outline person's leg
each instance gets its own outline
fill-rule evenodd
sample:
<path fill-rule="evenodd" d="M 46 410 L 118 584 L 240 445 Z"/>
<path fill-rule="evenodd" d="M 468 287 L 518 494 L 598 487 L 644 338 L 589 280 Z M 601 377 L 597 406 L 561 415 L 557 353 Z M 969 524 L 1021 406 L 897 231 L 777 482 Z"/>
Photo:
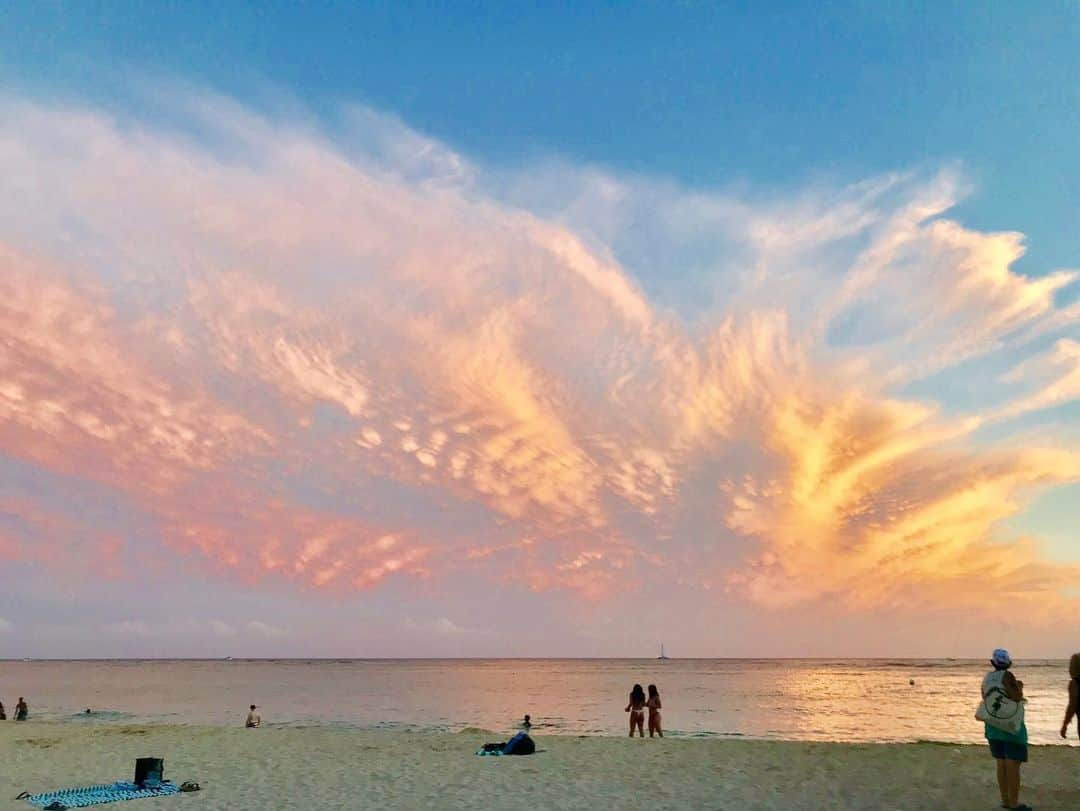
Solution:
<path fill-rule="evenodd" d="M 1007 759 L 1004 761 L 1005 765 L 1007 792 L 1007 798 L 1006 803 L 1009 808 L 1014 808 L 1020 803 L 1018 798 L 1020 785 L 1020 762 L 1016 760 Z"/>
<path fill-rule="evenodd" d="M 1021 805 L 1019 798 L 1021 787 L 1021 769 L 1023 761 L 1017 761 L 1015 766 L 1014 795 L 1015 801 L 1017 805 Z"/>
<path fill-rule="evenodd" d="M 995 759 L 996 765 L 997 778 L 1002 806 L 1007 808 L 1009 806 L 1008 785 L 1006 771 L 1006 761 L 1000 757 Z"/>
<path fill-rule="evenodd" d="M 631 711 L 628 716 L 629 720 L 629 737 L 634 737 L 635 723 L 635 714 Z"/>

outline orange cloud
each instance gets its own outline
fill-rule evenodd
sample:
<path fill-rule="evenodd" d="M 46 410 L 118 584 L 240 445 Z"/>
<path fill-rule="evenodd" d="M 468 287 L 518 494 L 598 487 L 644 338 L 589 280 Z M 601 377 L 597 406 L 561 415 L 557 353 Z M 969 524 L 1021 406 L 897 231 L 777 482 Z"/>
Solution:
<path fill-rule="evenodd" d="M 0 99 L 0 278 L 0 441 L 9 460 L 107 487 L 147 515 L 159 542 L 201 560 L 225 577 L 281 579 L 316 588 L 364 589 L 396 576 L 435 578 L 465 571 L 538 590 L 567 590 L 600 601 L 670 568 L 684 582 L 720 586 L 768 606 L 826 599 L 860 610 L 915 601 L 974 606 L 988 587 L 1060 608 L 1070 569 L 1043 558 L 1034 540 L 1001 538 L 1002 521 L 1022 512 L 1032 493 L 1078 479 L 1077 448 L 1011 450 L 975 434 L 977 427 L 1035 414 L 1075 398 L 1076 310 L 1057 301 L 1077 277 L 1064 271 L 1030 279 L 1012 268 L 1024 249 L 1019 234 L 975 232 L 943 217 L 959 196 L 958 179 L 893 176 L 785 202 L 756 203 L 593 173 L 516 182 L 486 174 L 452 151 L 368 110 L 349 113 L 357 136 L 346 147 L 307 126 L 261 117 L 221 99 L 181 94 L 177 107 L 210 136 L 202 139 L 99 113 Z M 1036 381 L 1036 391 L 972 413 L 952 413 L 947 403 L 911 399 L 901 387 L 978 357 L 1018 370 L 1003 383 Z M 32 539 L 64 531 L 40 516 L 9 531 L 6 554 L 25 557 Z M 1058 340 L 1050 357 L 1035 355 L 1036 338 Z M 554 190 L 546 206 L 509 203 Z M 681 300 L 676 286 L 691 276 L 697 286 Z"/>

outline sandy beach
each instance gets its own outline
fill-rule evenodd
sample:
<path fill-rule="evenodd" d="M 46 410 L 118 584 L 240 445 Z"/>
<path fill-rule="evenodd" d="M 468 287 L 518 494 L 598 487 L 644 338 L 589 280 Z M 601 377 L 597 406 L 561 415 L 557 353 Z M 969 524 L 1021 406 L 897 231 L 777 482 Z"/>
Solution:
<path fill-rule="evenodd" d="M 243 729 L 166 726 L 80 726 L 71 723 L 0 723 L 0 809 L 30 809 L 30 804 L 12 799 L 23 790 L 34 792 L 129 778 L 137 756 L 164 756 L 167 776 L 174 781 L 198 780 L 205 790 L 195 794 L 138 801 L 137 808 L 212 809 L 301 808 L 534 808 L 895 809 L 925 808 L 992 809 L 998 806 L 991 759 L 984 747 L 943 744 L 838 744 L 793 742 L 536 736 L 540 752 L 530 757 L 480 758 L 473 753 L 480 744 L 506 736 L 475 729 L 453 734 L 306 728 Z M 1039 810 L 1080 808 L 1077 753 L 1065 747 L 1034 747 L 1024 774 L 1024 800 Z"/>

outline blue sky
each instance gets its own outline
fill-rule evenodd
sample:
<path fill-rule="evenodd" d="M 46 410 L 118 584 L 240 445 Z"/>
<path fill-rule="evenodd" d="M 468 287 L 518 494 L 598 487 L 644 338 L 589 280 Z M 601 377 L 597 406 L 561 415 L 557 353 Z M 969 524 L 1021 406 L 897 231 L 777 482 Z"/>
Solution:
<path fill-rule="evenodd" d="M 993 641 L 982 611 L 986 590 L 1007 587 L 1037 622 L 1028 649 L 1056 656 L 1062 623 L 1075 625 L 1080 473 L 1080 5 L 1075 3 L 571 4 L 91 3 L 11 3 L 0 21 L 0 561 L 0 639 L 24 655 L 136 654 L 152 646 L 186 655 L 620 655 L 663 638 L 685 655 L 883 655 L 974 655 Z M 943 650 L 942 623 L 972 648 Z M 696 615 L 719 630 L 703 635 L 682 618 Z M 900 628 L 896 609 L 918 608 Z"/>
<path fill-rule="evenodd" d="M 0 66 L 15 83 L 108 97 L 145 72 L 201 83 L 257 103 L 271 85 L 315 107 L 356 100 L 396 113 L 413 126 L 481 160 L 512 162 L 540 153 L 708 186 L 747 182 L 784 187 L 822 174 L 846 180 L 893 169 L 960 161 L 977 189 L 958 212 L 974 228 L 1020 230 L 1029 236 L 1029 256 L 1019 266 L 1028 272 L 1069 265 L 1080 252 L 1080 156 L 1075 146 L 1080 124 L 1080 8 L 1074 3 L 592 3 L 163 3 L 83 3 L 10 3 L 0 21 Z"/>

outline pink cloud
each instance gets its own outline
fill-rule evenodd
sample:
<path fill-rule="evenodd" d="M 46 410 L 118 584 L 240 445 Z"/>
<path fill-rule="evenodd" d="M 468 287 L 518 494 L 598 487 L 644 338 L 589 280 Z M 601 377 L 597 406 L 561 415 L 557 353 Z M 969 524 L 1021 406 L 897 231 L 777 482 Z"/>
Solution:
<path fill-rule="evenodd" d="M 1028 278 L 1011 267 L 1023 251 L 1020 235 L 977 233 L 943 217 L 959 195 L 957 179 L 893 177 L 767 205 L 586 172 L 551 187 L 578 190 L 578 199 L 549 201 L 546 217 L 505 200 L 550 193 L 542 183 L 513 191 L 446 148 L 376 113 L 352 111 L 358 138 L 347 147 L 305 125 L 259 117 L 226 101 L 195 95 L 178 102 L 211 135 L 205 141 L 99 112 L 0 100 L 0 104 L 0 389 L 0 439 L 7 457 L 47 471 L 99 483 L 146 513 L 160 545 L 189 556 L 218 576 L 342 591 L 373 588 L 393 578 L 447 579 L 464 572 L 541 591 L 568 591 L 599 602 L 667 570 L 704 591 L 725 589 L 768 607 L 831 599 L 860 612 L 913 599 L 974 606 L 981 589 L 1005 588 L 1059 607 L 1070 570 L 1044 558 L 1033 540 L 1000 538 L 998 529 L 1038 490 L 1080 479 L 1076 448 L 1009 450 L 975 436 L 977 426 L 1075 399 L 1070 311 L 1054 304 L 1074 273 Z M 730 244 L 734 264 L 700 264 L 720 295 L 698 323 L 652 300 L 617 248 L 630 226 L 661 245 L 697 244 L 702 232 Z M 970 359 L 1004 352 L 1045 387 L 996 409 L 948 416 L 939 403 L 914 401 L 897 388 Z M 66 529 L 35 503 L 3 541 L 8 556 L 28 559 Z M 1039 360 L 1028 346 L 1033 334 L 1057 337 L 1055 355 Z M 652 210 L 639 227 L 626 213 Z"/>

